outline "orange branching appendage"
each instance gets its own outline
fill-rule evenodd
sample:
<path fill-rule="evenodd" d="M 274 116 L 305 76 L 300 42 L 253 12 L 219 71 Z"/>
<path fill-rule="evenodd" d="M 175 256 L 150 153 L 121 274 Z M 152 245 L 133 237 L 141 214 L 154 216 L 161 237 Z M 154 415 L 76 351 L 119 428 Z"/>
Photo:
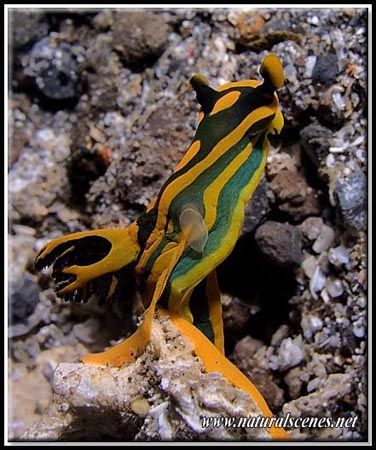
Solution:
<path fill-rule="evenodd" d="M 86 301 L 94 292 L 107 301 L 121 297 L 126 288 L 124 281 L 125 275 L 132 275 L 144 305 L 148 306 L 143 322 L 134 334 L 118 345 L 102 353 L 86 355 L 81 359 L 86 363 L 119 367 L 135 358 L 150 341 L 153 315 L 157 304 L 166 311 L 177 328 L 193 342 L 197 354 L 202 358 L 207 371 L 221 372 L 229 381 L 250 395 L 265 416 L 272 415 L 265 401 L 254 385 L 224 356 L 224 343 L 221 304 L 215 269 L 232 251 L 240 234 L 244 216 L 244 208 L 257 186 L 263 173 L 269 148 L 268 134 L 279 133 L 283 126 L 283 118 L 275 91 L 283 86 L 284 78 L 281 62 L 275 54 L 268 54 L 261 63 L 260 71 L 263 81 L 251 80 L 232 82 L 213 89 L 203 75 L 193 75 L 191 83 L 201 107 L 198 126 L 192 143 L 184 156 L 157 196 L 135 223 L 126 228 L 115 228 L 76 233 L 53 240 L 42 249 L 36 259 L 37 269 L 52 264 L 57 294 L 67 299 Z M 284 429 L 270 428 L 270 436 L 276 439 L 289 439 Z"/>

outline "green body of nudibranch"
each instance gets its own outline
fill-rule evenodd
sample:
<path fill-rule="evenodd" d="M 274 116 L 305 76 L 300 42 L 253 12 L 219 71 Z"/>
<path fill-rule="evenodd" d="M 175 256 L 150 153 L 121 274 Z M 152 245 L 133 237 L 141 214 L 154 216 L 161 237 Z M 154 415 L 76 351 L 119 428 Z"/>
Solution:
<path fill-rule="evenodd" d="M 94 290 L 100 289 L 104 298 L 120 297 L 125 288 L 123 279 L 126 272 L 133 274 L 138 291 L 147 309 L 144 320 L 136 332 L 122 343 L 104 352 L 83 357 L 83 362 L 119 366 L 133 359 L 149 342 L 153 315 L 157 303 L 167 311 L 176 325 L 195 342 L 197 352 L 211 370 L 222 371 L 235 384 L 246 390 L 244 377 L 223 355 L 223 329 L 220 298 L 215 272 L 216 267 L 230 254 L 240 234 L 243 221 L 245 204 L 250 199 L 262 176 L 268 152 L 268 133 L 279 133 L 284 125 L 275 92 L 284 82 L 283 70 L 279 58 L 271 53 L 263 59 L 260 70 L 263 81 L 249 80 L 229 83 L 214 90 L 202 75 L 192 76 L 191 83 L 201 107 L 198 127 L 191 145 L 171 176 L 165 182 L 158 195 L 139 218 L 127 228 L 105 229 L 76 233 L 56 239 L 45 246 L 37 257 L 37 267 L 53 264 L 53 274 L 57 284 L 58 294 L 69 299 L 75 298 L 86 300 Z M 260 408 L 267 416 L 271 414 L 258 391 L 254 387 L 248 388 L 250 395 L 259 396 Z M 283 430 L 270 431 L 277 439 L 286 437 Z"/>

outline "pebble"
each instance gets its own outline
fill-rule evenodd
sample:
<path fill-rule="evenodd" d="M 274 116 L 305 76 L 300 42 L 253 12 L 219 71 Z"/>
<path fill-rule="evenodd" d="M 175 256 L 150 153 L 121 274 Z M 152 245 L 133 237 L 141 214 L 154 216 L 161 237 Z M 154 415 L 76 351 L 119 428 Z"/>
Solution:
<path fill-rule="evenodd" d="M 121 55 L 125 63 L 132 64 L 155 59 L 160 56 L 168 43 L 169 27 L 164 18 L 161 14 L 148 11 L 126 12 L 123 10 L 115 13 L 113 20 L 113 46 Z"/>
<path fill-rule="evenodd" d="M 316 240 L 313 245 L 312 248 L 316 253 L 320 254 L 325 251 L 329 249 L 333 242 L 334 242 L 335 236 L 334 232 L 332 228 L 326 225 L 323 225 Z"/>
<path fill-rule="evenodd" d="M 311 294 L 314 299 L 317 299 L 318 297 L 317 293 L 319 292 L 323 289 L 325 285 L 326 277 L 319 266 L 317 266 L 312 277 L 310 281 L 309 287 Z"/>
<path fill-rule="evenodd" d="M 289 329 L 288 325 L 284 324 L 282 324 L 273 335 L 271 339 L 271 344 L 272 346 L 276 346 L 280 345 L 282 341 L 288 337 L 290 329 Z"/>
<path fill-rule="evenodd" d="M 258 228 L 255 234 L 255 239 L 260 250 L 267 258 L 277 265 L 282 266 L 288 266 L 300 264 L 302 258 L 301 243 L 301 236 L 298 228 L 286 223 L 282 223 L 271 221 L 266 222 Z"/>
<path fill-rule="evenodd" d="M 39 288 L 34 277 L 26 272 L 24 278 L 20 282 L 20 284 L 11 286 L 10 305 L 10 320 L 12 324 L 21 322 L 25 322 L 32 313 L 39 302 Z"/>
<path fill-rule="evenodd" d="M 319 55 L 317 58 L 316 63 L 313 69 L 312 74 L 312 82 L 315 84 L 320 84 L 326 86 L 333 84 L 335 82 L 338 72 L 338 66 L 337 57 L 335 53 L 329 53 L 325 55 Z"/>
<path fill-rule="evenodd" d="M 334 298 L 338 297 L 342 295 L 344 291 L 342 283 L 340 279 L 332 277 L 328 277 L 325 284 L 325 287 L 327 291 L 332 298 Z"/>
<path fill-rule="evenodd" d="M 307 78 L 311 78 L 312 76 L 313 70 L 316 64 L 317 58 L 317 56 L 313 55 L 307 57 L 306 62 L 304 77 Z"/>
<path fill-rule="evenodd" d="M 147 416 L 150 409 L 150 406 L 148 402 L 145 398 L 135 399 L 131 404 L 131 408 L 133 412 L 142 417 L 143 417 Z"/>
<path fill-rule="evenodd" d="M 365 328 L 362 322 L 363 321 L 357 321 L 353 323 L 353 331 L 354 335 L 358 338 L 364 338 L 365 334 Z"/>
<path fill-rule="evenodd" d="M 330 143 L 333 133 L 330 129 L 315 122 L 302 129 L 300 133 L 300 137 L 302 146 L 314 164 L 318 167 L 321 165 L 325 164 L 325 161 L 329 153 Z"/>
<path fill-rule="evenodd" d="M 57 102 L 62 101 L 69 101 L 73 100 L 77 101 L 80 94 L 77 59 L 72 53 L 72 46 L 66 42 L 56 43 L 52 37 L 45 37 L 34 45 L 29 54 L 25 57 L 23 65 L 25 74 L 33 79 L 36 87 L 36 92 L 42 99 L 46 98 Z M 63 104 L 68 106 L 68 103 Z"/>
<path fill-rule="evenodd" d="M 281 370 L 286 370 L 296 366 L 302 362 L 305 356 L 304 348 L 302 338 L 299 334 L 295 339 L 288 338 L 282 341 L 280 345 L 279 356 L 279 361 Z"/>
<path fill-rule="evenodd" d="M 365 174 L 359 168 L 356 171 L 346 178 L 342 178 L 338 179 L 335 189 L 335 196 L 337 200 L 337 209 L 338 217 L 346 227 L 360 231 L 365 229 L 366 225 L 366 205 L 367 183 Z"/>
<path fill-rule="evenodd" d="M 322 378 L 316 377 L 308 383 L 307 388 L 307 392 L 310 393 L 316 390 L 323 385 L 325 381 Z"/>
<path fill-rule="evenodd" d="M 316 240 L 319 236 L 322 229 L 324 225 L 323 219 L 320 217 L 308 217 L 300 226 L 300 228 L 303 234 L 310 240 Z"/>
<path fill-rule="evenodd" d="M 304 259 L 301 265 L 302 268 L 306 276 L 311 279 L 313 276 L 318 265 L 317 261 L 315 256 L 311 255 L 308 256 L 308 257 Z"/>
<path fill-rule="evenodd" d="M 304 315 L 302 319 L 300 324 L 303 331 L 304 335 L 305 338 L 310 339 L 313 335 L 316 332 L 322 329 L 323 325 L 323 323 L 321 319 L 317 316 L 316 315 L 308 314 L 309 315 Z"/>
<path fill-rule="evenodd" d="M 338 246 L 330 249 L 328 253 L 328 258 L 330 263 L 339 268 L 343 265 L 347 265 L 349 263 L 350 257 L 349 252 L 346 248 L 346 247 L 342 245 L 342 244 Z"/>

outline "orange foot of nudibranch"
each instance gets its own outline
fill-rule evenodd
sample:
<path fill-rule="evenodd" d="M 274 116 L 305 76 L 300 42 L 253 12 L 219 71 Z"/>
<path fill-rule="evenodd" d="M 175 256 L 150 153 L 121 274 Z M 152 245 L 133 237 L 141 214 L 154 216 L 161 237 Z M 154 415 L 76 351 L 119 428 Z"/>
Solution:
<path fill-rule="evenodd" d="M 81 357 L 81 361 L 88 364 L 104 366 L 107 365 L 115 367 L 120 367 L 127 363 L 132 362 L 135 358 L 146 346 L 150 340 L 150 331 L 148 326 L 148 322 L 145 324 L 147 317 L 144 322 L 138 330 L 132 335 L 119 344 L 104 352 L 93 354 L 88 354 Z"/>

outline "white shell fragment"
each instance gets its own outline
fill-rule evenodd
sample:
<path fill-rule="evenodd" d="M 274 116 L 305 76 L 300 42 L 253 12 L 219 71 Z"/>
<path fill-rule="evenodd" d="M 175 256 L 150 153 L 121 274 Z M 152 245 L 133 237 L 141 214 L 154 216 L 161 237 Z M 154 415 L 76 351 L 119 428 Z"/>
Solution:
<path fill-rule="evenodd" d="M 345 265 L 349 263 L 349 253 L 347 249 L 342 245 L 339 246 L 334 248 L 330 249 L 328 256 L 330 263 L 337 267 L 340 267 L 341 265 Z"/>
<path fill-rule="evenodd" d="M 309 289 L 310 287 L 310 292 L 313 298 L 316 299 L 318 298 L 318 293 L 323 289 L 325 285 L 326 277 L 319 266 L 317 266 L 313 275 L 310 282 Z"/>
<path fill-rule="evenodd" d="M 333 278 L 331 277 L 327 279 L 325 286 L 327 291 L 332 298 L 335 298 L 340 296 L 343 294 L 344 290 L 341 280 L 337 278 Z"/>
<path fill-rule="evenodd" d="M 317 238 L 312 247 L 312 248 L 316 253 L 320 254 L 324 251 L 328 250 L 334 241 L 335 236 L 334 232 L 332 228 L 326 225 L 323 225 Z"/>

